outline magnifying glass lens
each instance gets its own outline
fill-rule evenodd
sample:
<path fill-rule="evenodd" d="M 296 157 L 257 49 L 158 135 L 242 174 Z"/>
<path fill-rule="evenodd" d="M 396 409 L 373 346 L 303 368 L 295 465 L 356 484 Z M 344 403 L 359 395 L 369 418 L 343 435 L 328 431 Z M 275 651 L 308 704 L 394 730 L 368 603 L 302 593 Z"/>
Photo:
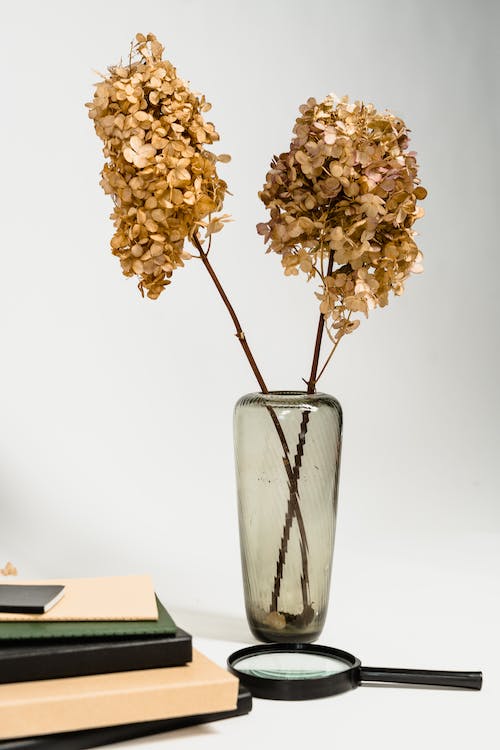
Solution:
<path fill-rule="evenodd" d="M 319 654 L 302 652 L 271 652 L 246 656 L 236 661 L 233 665 L 239 672 L 255 677 L 277 680 L 312 680 L 338 674 L 352 668 L 352 663 L 336 658 Z"/>

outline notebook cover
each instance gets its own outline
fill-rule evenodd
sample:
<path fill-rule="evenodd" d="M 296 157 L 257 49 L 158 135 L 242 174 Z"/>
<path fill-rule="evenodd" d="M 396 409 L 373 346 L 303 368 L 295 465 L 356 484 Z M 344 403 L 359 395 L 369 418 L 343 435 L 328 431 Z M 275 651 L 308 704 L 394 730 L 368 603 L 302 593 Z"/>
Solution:
<path fill-rule="evenodd" d="M 157 620 L 158 614 L 152 580 L 148 575 L 143 576 L 120 576 L 96 578 L 82 578 L 30 581 L 15 579 L 15 583 L 8 582 L 4 585 L 30 584 L 57 585 L 65 586 L 64 596 L 55 606 L 46 613 L 37 615 L 0 613 L 0 622 L 46 622 L 64 620 Z"/>
<path fill-rule="evenodd" d="M 197 651 L 193 649 L 193 662 L 183 666 L 27 682 L 0 685 L 0 740 L 120 725 L 127 723 L 146 722 L 233 710 L 237 707 L 238 679 Z"/>
<path fill-rule="evenodd" d="M 4 584 L 0 583 L 0 612 L 38 614 L 42 614 L 47 611 L 58 602 L 64 593 L 64 586 L 57 586 L 17 584 Z"/>
<path fill-rule="evenodd" d="M 168 612 L 156 598 L 158 620 L 114 621 L 69 621 L 49 622 L 37 620 L 36 622 L 0 622 L 0 650 L 4 641 L 17 640 L 21 641 L 54 639 L 121 637 L 164 635 L 175 635 L 176 625 Z"/>
<path fill-rule="evenodd" d="M 240 684 L 236 709 L 232 710 L 149 722 L 142 722 L 111 727 L 54 734 L 10 740 L 0 741 L 0 750 L 83 750 L 109 744 L 153 735 L 199 724 L 247 714 L 252 710 L 252 698 L 250 692 Z"/>
<path fill-rule="evenodd" d="M 176 635 L 146 637 L 142 636 L 133 636 L 129 638 L 53 639 L 42 641 L 28 641 L 27 645 L 18 641 L 5 643 L 0 646 L 0 684 L 118 672 L 180 666 L 192 660 L 191 636 L 178 628 Z"/>

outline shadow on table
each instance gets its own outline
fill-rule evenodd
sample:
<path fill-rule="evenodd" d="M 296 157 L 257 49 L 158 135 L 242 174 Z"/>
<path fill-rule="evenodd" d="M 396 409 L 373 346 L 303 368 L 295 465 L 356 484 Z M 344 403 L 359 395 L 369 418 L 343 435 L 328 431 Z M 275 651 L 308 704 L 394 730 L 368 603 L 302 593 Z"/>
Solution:
<path fill-rule="evenodd" d="M 181 728 L 159 734 L 146 736 L 113 744 L 112 747 L 118 750 L 127 748 L 142 747 L 153 747 L 157 745 L 158 747 L 165 746 L 168 741 L 174 742 L 184 738 L 203 736 L 207 737 L 211 734 L 217 734 L 217 729 L 211 725 L 202 724 L 190 727 Z"/>
<path fill-rule="evenodd" d="M 172 608 L 172 614 L 177 624 L 195 636 L 199 637 L 219 640 L 232 641 L 239 643 L 244 642 L 257 642 L 252 635 L 244 617 L 240 617 L 203 611 L 187 609 L 181 608 Z"/>
<path fill-rule="evenodd" d="M 389 689 L 411 690 L 424 691 L 444 691 L 448 692 L 453 691 L 478 692 L 474 690 L 464 690 L 464 688 L 451 686 L 418 685 L 406 683 L 384 683 L 375 681 L 373 682 L 362 682 L 362 687 Z"/>

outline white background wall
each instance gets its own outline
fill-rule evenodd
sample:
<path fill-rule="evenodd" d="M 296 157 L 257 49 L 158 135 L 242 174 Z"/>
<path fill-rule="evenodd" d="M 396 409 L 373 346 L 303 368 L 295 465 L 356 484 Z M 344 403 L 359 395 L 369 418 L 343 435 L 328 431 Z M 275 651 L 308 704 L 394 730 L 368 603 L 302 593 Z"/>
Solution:
<path fill-rule="evenodd" d="M 238 312 L 265 377 L 273 388 L 298 388 L 309 371 L 318 314 L 312 287 L 301 278 L 284 278 L 277 256 L 266 256 L 254 225 L 266 217 L 257 196 L 273 154 L 287 148 L 299 104 L 312 95 L 320 98 L 332 90 L 397 112 L 410 126 L 428 196 L 425 218 L 417 223 L 426 272 L 408 281 L 406 294 L 378 312 L 341 346 L 320 387 L 340 399 L 346 419 L 330 623 L 344 648 L 361 641 L 373 654 L 386 643 L 394 663 L 412 641 L 413 657 L 450 664 L 459 643 L 470 664 L 482 659 L 481 642 L 496 629 L 498 588 L 500 516 L 498 497 L 498 127 L 498 4 L 492 1 L 266 2 L 152 2 L 24 2 L 2 5 L 2 85 L 0 354 L 0 564 L 11 558 L 24 576 L 48 577 L 151 572 L 164 599 L 175 612 L 192 612 L 243 617 L 232 448 L 232 406 L 240 394 L 257 389 L 226 313 L 200 263 L 190 262 L 156 303 L 142 299 L 109 250 L 111 201 L 100 190 L 101 148 L 84 108 L 98 71 L 126 56 L 135 32 L 156 32 L 181 75 L 213 103 L 212 118 L 221 135 L 220 151 L 233 154 L 233 162 L 221 168 L 234 196 L 225 206 L 235 219 L 215 240 L 212 260 Z M 352 616 L 361 600 L 369 617 Z"/>

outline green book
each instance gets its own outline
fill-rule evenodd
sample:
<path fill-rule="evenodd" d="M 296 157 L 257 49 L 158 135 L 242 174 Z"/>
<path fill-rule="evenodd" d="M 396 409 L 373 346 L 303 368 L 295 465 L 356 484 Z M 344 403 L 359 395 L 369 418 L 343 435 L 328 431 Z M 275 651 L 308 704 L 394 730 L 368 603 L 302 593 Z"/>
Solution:
<path fill-rule="evenodd" d="M 31 621 L 18 621 L 0 622 L 0 644 L 5 641 L 34 639 L 39 640 L 50 639 L 83 638 L 87 639 L 96 638 L 107 638 L 146 636 L 175 636 L 177 628 L 172 618 L 157 598 L 158 614 L 158 620 L 152 621 L 48 621 L 41 622 Z"/>

